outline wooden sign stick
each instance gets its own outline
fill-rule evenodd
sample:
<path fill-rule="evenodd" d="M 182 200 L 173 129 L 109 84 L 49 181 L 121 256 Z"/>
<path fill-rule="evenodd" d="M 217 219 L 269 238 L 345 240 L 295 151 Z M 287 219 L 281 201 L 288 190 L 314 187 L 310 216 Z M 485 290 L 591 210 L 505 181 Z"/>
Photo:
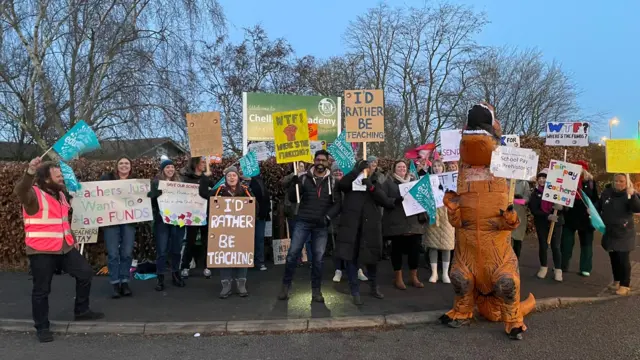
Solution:
<path fill-rule="evenodd" d="M 367 143 L 365 142 L 362 143 L 363 147 L 363 161 L 366 161 L 367 157 Z M 368 169 L 365 169 L 364 172 L 364 178 L 367 178 L 368 176 Z"/>

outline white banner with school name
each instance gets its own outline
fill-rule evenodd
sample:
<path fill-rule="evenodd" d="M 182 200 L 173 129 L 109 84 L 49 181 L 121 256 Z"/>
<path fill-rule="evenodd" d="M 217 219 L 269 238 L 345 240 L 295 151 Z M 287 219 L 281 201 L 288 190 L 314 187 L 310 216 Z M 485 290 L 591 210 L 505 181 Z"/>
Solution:
<path fill-rule="evenodd" d="M 72 205 L 73 210 L 72 227 L 79 228 L 93 228 L 114 225 L 153 221 L 151 202 L 147 195 L 150 190 L 150 179 L 131 179 L 125 180 L 86 182 L 81 183 L 81 190 L 73 194 Z"/>

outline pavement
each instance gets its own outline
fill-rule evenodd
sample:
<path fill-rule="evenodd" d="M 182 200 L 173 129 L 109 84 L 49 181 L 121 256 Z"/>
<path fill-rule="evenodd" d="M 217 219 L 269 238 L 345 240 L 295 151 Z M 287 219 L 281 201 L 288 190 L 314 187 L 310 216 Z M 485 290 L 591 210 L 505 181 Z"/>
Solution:
<path fill-rule="evenodd" d="M 430 270 L 420 269 L 425 288 L 402 291 L 393 288 L 391 281 L 393 272 L 389 261 L 382 262 L 379 269 L 381 290 L 386 296 L 383 301 L 364 296 L 365 305 L 359 307 L 351 304 L 346 277 L 339 285 L 332 282 L 333 268 L 331 259 L 325 258 L 324 289 L 325 304 L 310 304 L 309 267 L 297 268 L 292 295 L 290 301 L 280 301 L 276 299 L 280 287 L 283 266 L 270 266 L 267 271 L 250 270 L 248 277 L 249 298 L 232 297 L 223 301 L 217 298 L 220 287 L 216 271 L 210 280 L 195 276 L 190 277 L 186 288 L 174 288 L 169 284 L 164 292 L 154 292 L 155 280 L 132 282 L 133 298 L 109 299 L 110 286 L 106 277 L 95 277 L 92 290 L 92 309 L 106 313 L 105 320 L 89 324 L 72 323 L 74 290 L 74 280 L 66 275 L 54 277 L 50 299 L 50 319 L 57 322 L 57 331 L 64 333 L 105 332 L 142 334 L 203 332 L 210 333 L 225 333 L 267 331 L 299 331 L 381 326 L 428 322 L 452 306 L 454 294 L 450 284 L 431 284 L 427 282 Z M 605 295 L 603 291 L 611 279 L 608 255 L 597 245 L 594 249 L 594 269 L 591 277 L 585 278 L 574 272 L 566 273 L 562 283 L 555 282 L 550 275 L 547 279 L 541 280 L 535 277 L 538 268 L 537 245 L 528 239 L 523 246 L 521 264 L 521 294 L 524 299 L 531 291 L 539 301 L 540 309 L 575 302 L 593 302 L 595 297 Z M 0 329 L 23 331 L 31 329 L 31 312 L 30 301 L 31 283 L 26 273 L 0 273 L 0 320 Z M 633 288 L 640 288 L 640 252 L 633 253 Z M 576 244 L 573 270 L 577 271 L 578 249 Z M 363 294 L 368 286 L 363 284 Z"/>
<path fill-rule="evenodd" d="M 0 333 L 0 352 L 5 359 L 28 360 L 44 358 L 51 360 L 86 359 L 98 360 L 127 359 L 182 360 L 217 359 L 222 360 L 233 359 L 314 360 L 318 359 L 353 360 L 456 359 L 466 360 L 485 359 L 507 360 L 522 359 L 640 359 L 640 329 L 637 325 L 637 315 L 640 311 L 640 304 L 634 296 L 611 301 L 532 314 L 527 319 L 528 328 L 523 341 L 508 341 L 501 324 L 479 321 L 466 328 L 452 329 L 433 324 L 421 325 L 386 331 L 369 330 L 330 332 L 309 332 L 305 333 L 215 336 L 173 335 L 168 336 L 58 335 L 53 343 L 39 344 L 32 333 Z"/>

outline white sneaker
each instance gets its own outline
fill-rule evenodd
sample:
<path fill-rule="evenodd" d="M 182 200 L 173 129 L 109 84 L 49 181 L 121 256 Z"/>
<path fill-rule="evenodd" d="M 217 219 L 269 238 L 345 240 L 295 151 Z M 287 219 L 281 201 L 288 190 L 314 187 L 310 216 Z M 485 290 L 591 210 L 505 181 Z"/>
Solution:
<path fill-rule="evenodd" d="M 342 271 L 340 270 L 336 270 L 333 278 L 333 282 L 338 283 L 341 281 L 342 273 Z"/>
<path fill-rule="evenodd" d="M 181 272 L 181 273 L 182 278 L 186 278 L 185 279 L 189 277 L 189 270 L 187 269 L 183 269 Z"/>
<path fill-rule="evenodd" d="M 261 265 L 260 267 L 260 271 L 266 271 L 267 269 L 268 268 L 264 265 Z"/>
<path fill-rule="evenodd" d="M 439 279 L 438 275 L 437 264 L 430 264 L 431 270 L 431 275 L 429 279 L 429 282 L 432 283 L 437 283 L 437 282 Z M 443 277 L 444 279 L 444 276 Z"/>
<path fill-rule="evenodd" d="M 204 269 L 203 274 L 206 279 L 210 279 L 212 274 L 210 270 L 208 269 Z"/>
<path fill-rule="evenodd" d="M 442 282 L 446 284 L 450 284 L 451 282 L 448 272 L 444 271 L 443 270 L 442 277 Z"/>
<path fill-rule="evenodd" d="M 547 275 L 548 267 L 540 267 L 540 268 L 536 276 L 541 279 L 544 279 Z"/>
<path fill-rule="evenodd" d="M 563 280 L 563 274 L 561 269 L 554 269 L 554 279 L 555 281 L 562 282 Z"/>
<path fill-rule="evenodd" d="M 368 279 L 364 274 L 361 268 L 360 270 L 359 268 L 358 273 L 358 279 L 361 281 L 368 281 Z"/>

